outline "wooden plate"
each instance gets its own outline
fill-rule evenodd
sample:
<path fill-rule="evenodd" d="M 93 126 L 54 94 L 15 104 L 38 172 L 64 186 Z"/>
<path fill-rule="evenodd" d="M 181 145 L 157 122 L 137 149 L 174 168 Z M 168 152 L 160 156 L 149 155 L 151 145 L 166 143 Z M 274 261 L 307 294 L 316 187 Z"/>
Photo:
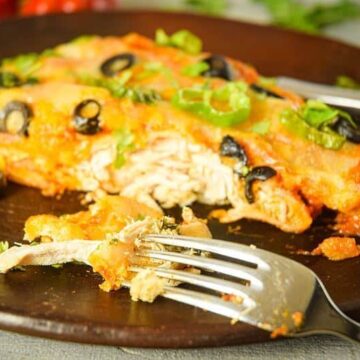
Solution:
<path fill-rule="evenodd" d="M 228 319 L 185 305 L 160 298 L 153 304 L 131 302 L 126 290 L 106 293 L 97 289 L 101 279 L 85 266 L 67 265 L 61 269 L 34 267 L 21 271 L 14 271 L 0 277 L 0 328 L 58 339 L 82 342 L 144 347 L 181 347 L 214 346 L 264 341 L 269 340 L 269 334 L 245 324 L 230 325 Z M 4 22 L 0 24 L 0 57 L 44 49 L 82 34 L 124 34 L 133 30 L 152 37 L 155 29 L 161 26 L 170 31 L 185 28 L 192 30 L 203 38 L 207 50 L 232 56 L 253 64 L 266 76 L 282 74 L 325 83 L 332 83 L 338 74 L 346 74 L 360 81 L 360 50 L 332 41 L 281 30 L 219 19 L 180 14 L 152 12 L 120 12 L 108 14 L 95 14 L 61 15 Z M 331 233 L 329 226 L 333 215 L 329 213 L 321 217 L 307 233 L 300 235 L 285 234 L 268 225 L 249 221 L 241 221 L 241 235 L 229 234 L 226 227 L 210 221 L 214 236 L 257 246 L 294 258 L 313 269 L 323 280 L 337 304 L 351 316 L 360 321 L 360 258 L 335 263 L 320 257 L 309 257 L 292 254 L 297 249 L 313 249 L 320 240 Z M 0 199 L 0 240 L 21 241 L 23 224 L 28 216 L 43 213 L 59 214 L 77 211 L 80 207 L 79 194 L 66 194 L 59 200 L 42 197 L 38 191 L 11 184 Z M 211 209 L 195 205 L 196 214 L 205 215 Z"/>

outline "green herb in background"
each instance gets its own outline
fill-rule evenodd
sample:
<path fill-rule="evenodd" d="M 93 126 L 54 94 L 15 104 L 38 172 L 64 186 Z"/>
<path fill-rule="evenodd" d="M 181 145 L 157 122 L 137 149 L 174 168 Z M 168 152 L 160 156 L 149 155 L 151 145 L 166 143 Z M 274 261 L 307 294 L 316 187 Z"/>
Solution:
<path fill-rule="evenodd" d="M 360 17 L 360 5 L 348 0 L 341 0 L 336 3 L 329 5 L 316 4 L 311 6 L 306 6 L 297 0 L 252 0 L 256 2 L 263 4 L 269 11 L 272 17 L 273 23 L 280 26 L 310 33 L 318 33 L 323 27 L 341 22 L 353 18 Z"/>
<path fill-rule="evenodd" d="M 336 80 L 335 85 L 339 87 L 350 89 L 360 90 L 360 83 L 349 77 L 344 75 L 340 75 L 342 76 L 338 76 Z"/>
<path fill-rule="evenodd" d="M 200 12 L 206 13 L 212 15 L 222 15 L 225 11 L 228 5 L 227 0 L 184 0 L 185 5 L 191 6 L 194 9 Z"/>

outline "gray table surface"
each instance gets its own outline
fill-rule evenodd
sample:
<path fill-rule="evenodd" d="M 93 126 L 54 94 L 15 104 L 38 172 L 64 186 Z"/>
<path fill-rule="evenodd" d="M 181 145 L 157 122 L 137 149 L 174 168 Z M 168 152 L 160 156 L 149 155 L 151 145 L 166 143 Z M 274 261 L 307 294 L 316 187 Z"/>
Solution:
<path fill-rule="evenodd" d="M 121 359 L 128 360 L 137 359 L 168 360 L 207 359 L 222 360 L 235 359 L 240 360 L 245 359 L 250 360 L 277 359 L 310 360 L 310 359 L 345 360 L 360 359 L 360 346 L 345 341 L 331 336 L 320 336 L 308 338 L 230 347 L 201 349 L 185 349 L 173 350 L 112 347 L 79 344 L 49 340 L 0 331 L 0 360 L 25 359 L 38 360 L 49 359 L 53 360 L 88 359 Z M 248 20 L 260 23 L 267 23 L 269 19 L 265 11 L 259 6 L 248 0 L 229 0 L 231 7 L 228 14 L 229 17 Z M 360 46 L 360 19 L 331 27 L 326 30 L 326 35 L 336 38 L 354 45 Z M 152 7 L 163 6 L 174 7 L 178 6 L 179 1 L 156 0 L 152 1 L 145 0 L 141 1 L 127 0 L 121 0 L 123 6 L 137 6 L 142 7 L 151 5 Z M 322 0 L 323 3 L 332 2 L 332 0 Z M 303 0 L 310 4 L 312 0 Z"/>

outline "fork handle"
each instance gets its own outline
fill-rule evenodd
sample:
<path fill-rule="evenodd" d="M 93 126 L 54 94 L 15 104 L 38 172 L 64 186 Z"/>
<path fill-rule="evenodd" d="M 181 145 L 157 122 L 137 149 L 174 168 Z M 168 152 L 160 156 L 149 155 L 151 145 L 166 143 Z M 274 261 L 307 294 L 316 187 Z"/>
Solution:
<path fill-rule="evenodd" d="M 320 100 L 330 105 L 337 106 L 342 106 L 355 109 L 360 109 L 360 91 L 356 90 L 338 88 L 334 86 L 330 86 L 326 85 L 313 83 L 301 80 L 285 77 L 277 77 L 277 85 L 289 90 L 297 93 L 307 98 L 312 98 Z"/>
<path fill-rule="evenodd" d="M 360 340 L 360 324 L 350 318 L 342 312 L 332 300 L 330 296 L 321 282 L 319 282 L 316 287 L 311 304 L 306 314 L 306 320 L 302 329 L 298 334 L 302 336 L 307 335 L 322 334 L 331 334 L 340 336 L 354 341 L 359 344 Z"/>

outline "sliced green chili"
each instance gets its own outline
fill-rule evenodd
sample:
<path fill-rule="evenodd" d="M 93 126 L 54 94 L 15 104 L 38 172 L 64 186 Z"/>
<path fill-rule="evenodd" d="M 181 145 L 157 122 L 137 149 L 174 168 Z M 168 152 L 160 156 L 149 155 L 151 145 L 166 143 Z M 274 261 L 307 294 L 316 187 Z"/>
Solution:
<path fill-rule="evenodd" d="M 345 142 L 345 138 L 333 131 L 328 127 L 325 126 L 321 131 L 315 127 L 313 127 L 305 121 L 301 114 L 289 109 L 284 111 L 280 119 L 280 122 L 287 127 L 290 131 L 299 136 L 303 138 L 311 141 L 323 147 L 328 149 L 337 150 L 341 148 Z"/>
<path fill-rule="evenodd" d="M 242 82 L 229 83 L 220 88 L 212 90 L 204 87 L 196 87 L 181 89 L 178 90 L 172 99 L 172 104 L 176 107 L 188 111 L 201 117 L 218 126 L 227 127 L 236 125 L 246 120 L 250 112 L 250 100 L 246 93 L 247 85 Z"/>
<path fill-rule="evenodd" d="M 158 45 L 163 46 L 170 46 L 178 48 L 190 54 L 196 55 L 201 52 L 202 48 L 202 40 L 187 30 L 182 30 L 178 31 L 171 35 L 167 35 L 163 29 L 157 29 L 155 36 L 155 41 Z"/>

